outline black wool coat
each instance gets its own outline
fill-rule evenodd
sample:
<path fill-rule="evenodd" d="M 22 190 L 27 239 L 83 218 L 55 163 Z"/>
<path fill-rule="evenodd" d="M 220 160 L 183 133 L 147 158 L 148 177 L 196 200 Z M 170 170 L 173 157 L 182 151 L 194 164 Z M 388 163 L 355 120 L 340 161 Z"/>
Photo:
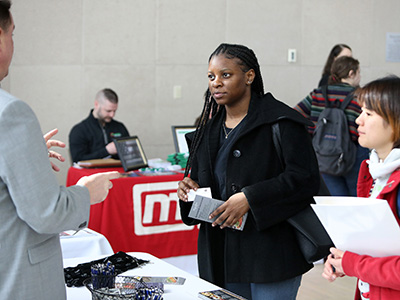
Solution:
<path fill-rule="evenodd" d="M 198 261 L 200 277 L 221 286 L 226 282 L 267 283 L 288 279 L 304 273 L 313 267 L 303 257 L 297 244 L 293 228 L 285 221 L 291 216 L 302 210 L 313 201 L 312 197 L 317 194 L 319 186 L 319 176 L 318 165 L 306 126 L 311 124 L 297 112 L 268 93 L 261 97 L 252 95 L 245 124 L 230 151 L 226 169 L 226 191 L 227 199 L 235 193 L 244 192 L 250 205 L 249 215 L 243 231 L 213 227 L 209 223 L 201 222 L 198 241 Z M 224 107 L 206 126 L 203 138 L 196 155 L 193 160 L 191 178 L 198 183 L 200 187 L 211 187 L 214 198 L 220 199 L 214 176 L 214 163 L 218 151 L 220 135 L 225 117 Z M 279 121 L 283 157 L 285 165 L 284 170 L 273 145 L 271 124 Z M 199 224 L 200 221 L 187 217 L 192 203 L 179 201 L 183 223 L 190 225 Z M 188 143 L 194 135 L 188 134 Z"/>

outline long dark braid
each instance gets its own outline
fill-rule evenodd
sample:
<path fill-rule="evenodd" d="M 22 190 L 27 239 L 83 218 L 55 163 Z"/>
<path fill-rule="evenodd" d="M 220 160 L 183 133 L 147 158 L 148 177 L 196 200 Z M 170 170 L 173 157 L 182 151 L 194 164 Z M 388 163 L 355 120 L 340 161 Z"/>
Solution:
<path fill-rule="evenodd" d="M 207 122 L 217 113 L 219 108 L 217 103 L 211 95 L 211 93 L 208 88 L 204 96 L 205 99 L 202 112 L 200 116 L 200 119 L 197 125 L 193 140 L 193 141 L 190 147 L 189 156 L 185 170 L 184 177 L 187 177 L 190 171 L 192 163 L 193 157 L 195 157 L 198 147 L 202 139 L 204 133 L 204 129 Z"/>
<path fill-rule="evenodd" d="M 245 46 L 236 44 L 229 44 L 223 43 L 211 54 L 208 61 L 210 61 L 215 56 L 222 54 L 229 59 L 235 59 L 242 68 L 243 72 L 246 72 L 253 68 L 255 74 L 255 78 L 251 86 L 251 90 L 256 94 L 262 96 L 264 93 L 264 87 L 259 64 L 254 52 Z M 184 178 L 188 176 L 191 168 L 193 159 L 197 152 L 198 147 L 204 134 L 205 124 L 218 112 L 219 107 L 208 88 L 203 99 L 205 99 L 203 108 L 198 125 L 197 126 L 193 141 L 190 147 L 189 156 L 184 175 Z"/>

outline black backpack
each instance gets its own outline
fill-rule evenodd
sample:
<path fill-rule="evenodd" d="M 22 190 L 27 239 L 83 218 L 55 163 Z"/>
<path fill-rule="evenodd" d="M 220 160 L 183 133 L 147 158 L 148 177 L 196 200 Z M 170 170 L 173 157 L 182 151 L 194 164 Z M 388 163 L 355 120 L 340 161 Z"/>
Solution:
<path fill-rule="evenodd" d="M 353 98 L 353 93 L 348 94 L 342 103 L 338 100 L 332 103 L 328 100 L 327 93 L 327 86 L 322 86 L 321 88 L 325 101 L 325 107 L 319 116 L 313 136 L 312 142 L 318 161 L 320 172 L 336 176 L 342 176 L 349 172 L 353 166 L 356 158 L 356 145 L 351 139 L 348 126 L 348 121 L 346 116 L 344 110 Z"/>

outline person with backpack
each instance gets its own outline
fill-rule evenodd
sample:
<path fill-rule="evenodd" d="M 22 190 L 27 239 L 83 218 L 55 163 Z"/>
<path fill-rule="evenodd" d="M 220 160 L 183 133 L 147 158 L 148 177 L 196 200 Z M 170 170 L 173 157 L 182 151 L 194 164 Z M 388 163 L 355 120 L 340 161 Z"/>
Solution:
<path fill-rule="evenodd" d="M 357 101 L 353 96 L 355 89 L 359 86 L 360 80 L 360 69 L 358 60 L 347 56 L 343 56 L 336 59 L 332 65 L 328 86 L 323 86 L 313 90 L 307 97 L 297 104 L 294 108 L 307 118 L 312 121 L 315 125 L 308 128 L 309 132 L 313 137 L 313 144 L 317 157 L 321 174 L 332 196 L 357 196 L 357 181 L 359 168 L 362 161 L 367 158 L 369 154 L 369 150 L 360 146 L 358 140 L 357 124 L 354 122 L 361 112 L 361 108 Z"/>

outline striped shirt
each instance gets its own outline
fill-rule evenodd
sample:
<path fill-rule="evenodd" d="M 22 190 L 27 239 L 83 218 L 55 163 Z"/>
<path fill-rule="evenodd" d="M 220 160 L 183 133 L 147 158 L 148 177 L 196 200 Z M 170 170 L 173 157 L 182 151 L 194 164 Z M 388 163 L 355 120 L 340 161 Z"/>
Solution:
<path fill-rule="evenodd" d="M 322 94 L 321 88 L 317 88 L 312 91 L 307 97 L 297 104 L 294 108 L 298 111 L 305 117 L 313 122 L 314 126 L 308 128 L 309 133 L 313 134 L 319 116 L 325 107 L 325 100 Z M 349 129 L 352 140 L 357 143 L 358 138 L 358 134 L 357 129 L 358 126 L 355 122 L 356 118 L 361 114 L 361 108 L 356 99 L 352 99 L 348 106 L 345 109 L 345 115 L 347 116 L 348 124 Z M 346 96 L 351 92 L 355 90 L 355 88 L 345 83 L 341 83 L 337 85 L 329 85 L 327 88 L 328 101 L 333 102 L 339 100 L 341 104 Z"/>

